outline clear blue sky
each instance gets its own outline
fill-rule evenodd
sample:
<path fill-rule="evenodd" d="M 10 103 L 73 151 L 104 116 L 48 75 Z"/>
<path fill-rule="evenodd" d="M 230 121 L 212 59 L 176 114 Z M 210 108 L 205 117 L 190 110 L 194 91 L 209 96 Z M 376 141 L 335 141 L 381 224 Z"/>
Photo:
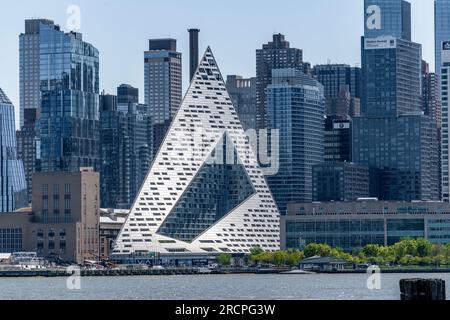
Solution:
<path fill-rule="evenodd" d="M 187 88 L 188 68 L 188 27 L 197 27 L 201 29 L 201 49 L 211 46 L 224 76 L 228 74 L 255 75 L 255 50 L 270 40 L 273 33 L 284 33 L 292 46 L 304 49 L 304 59 L 314 64 L 331 62 L 355 65 L 360 63 L 360 37 L 363 33 L 363 0 L 228 0 L 224 1 L 198 0 L 63 0 L 17 0 L 4 2 L 0 14 L 0 38 L 1 48 L 0 71 L 0 84 L 18 109 L 19 105 L 18 46 L 18 35 L 24 31 L 24 20 L 28 18 L 46 18 L 54 20 L 66 31 L 67 7 L 76 3 L 81 9 L 81 31 L 85 40 L 95 45 L 100 50 L 100 87 L 110 93 L 115 93 L 115 88 L 121 83 L 128 83 L 139 88 L 143 100 L 143 52 L 148 48 L 148 38 L 171 37 L 178 39 L 178 49 L 183 53 L 184 75 L 184 88 Z M 434 68 L 433 0 L 411 0 L 413 8 L 413 40 L 423 45 L 423 57 Z"/>

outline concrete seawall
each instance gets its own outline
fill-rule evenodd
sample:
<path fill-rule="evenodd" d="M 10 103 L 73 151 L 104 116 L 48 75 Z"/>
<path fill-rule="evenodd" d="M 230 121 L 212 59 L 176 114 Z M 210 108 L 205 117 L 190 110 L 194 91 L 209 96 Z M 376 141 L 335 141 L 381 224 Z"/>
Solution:
<path fill-rule="evenodd" d="M 100 277 L 123 276 L 135 276 L 180 275 L 186 275 L 203 274 L 197 269 L 172 269 L 150 270 L 139 270 L 117 269 L 112 269 L 110 270 L 81 270 L 79 274 L 83 277 Z M 0 270 L 0 278 L 3 277 L 67 277 L 73 274 L 61 269 L 50 269 L 46 270 Z"/>
<path fill-rule="evenodd" d="M 81 270 L 79 274 L 83 277 L 88 277 L 143 276 L 160 276 L 183 275 L 206 275 L 229 274 L 284 274 L 282 275 L 298 274 L 289 269 L 262 269 L 260 270 L 252 268 L 246 269 L 232 269 L 208 271 L 204 269 L 194 268 L 168 268 L 166 269 L 150 269 L 146 270 L 134 269 L 119 269 L 97 270 Z M 72 274 L 63 269 L 46 269 L 44 270 L 0 270 L 0 278 L 25 277 L 67 277 Z M 405 268 L 403 269 L 382 269 L 380 273 L 393 274 L 450 273 L 450 269 L 429 268 L 423 269 L 411 269 Z M 313 273 L 332 274 L 365 274 L 366 270 L 344 270 L 335 272 L 315 272 Z"/>

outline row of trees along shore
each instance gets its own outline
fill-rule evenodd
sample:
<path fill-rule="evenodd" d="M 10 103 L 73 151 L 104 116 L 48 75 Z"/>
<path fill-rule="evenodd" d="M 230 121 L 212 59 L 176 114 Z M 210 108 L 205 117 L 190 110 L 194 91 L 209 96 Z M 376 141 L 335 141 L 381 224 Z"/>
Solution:
<path fill-rule="evenodd" d="M 265 252 L 261 247 L 254 247 L 251 251 L 249 258 L 250 264 L 270 264 L 278 266 L 298 266 L 299 262 L 304 259 L 316 256 L 325 257 L 332 257 L 337 259 L 346 261 L 350 264 L 375 264 L 381 266 L 431 266 L 435 267 L 444 266 L 450 266 L 450 244 L 433 244 L 427 240 L 420 238 L 418 239 L 405 239 L 391 246 L 372 245 L 368 245 L 361 249 L 352 253 L 348 253 L 338 248 L 333 248 L 326 244 L 309 244 L 302 250 L 291 250 L 271 252 Z M 230 254 L 221 254 L 218 258 L 219 264 L 226 266 L 231 264 L 232 258 Z"/>

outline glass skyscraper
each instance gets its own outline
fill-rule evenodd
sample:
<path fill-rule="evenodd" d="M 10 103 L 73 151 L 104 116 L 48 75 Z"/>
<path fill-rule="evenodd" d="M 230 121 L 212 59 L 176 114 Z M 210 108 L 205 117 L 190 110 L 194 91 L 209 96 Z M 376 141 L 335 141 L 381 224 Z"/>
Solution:
<path fill-rule="evenodd" d="M 435 71 L 439 74 L 442 63 L 441 53 L 442 51 L 442 42 L 450 40 L 450 0 L 435 0 L 434 7 L 435 5 Z"/>
<path fill-rule="evenodd" d="M 365 30 L 365 38 L 373 38 L 381 36 L 392 36 L 398 39 L 411 40 L 411 5 L 409 2 L 402 0 L 364 0 Z M 380 24 L 370 22 L 374 21 L 378 22 L 379 19 Z"/>
<path fill-rule="evenodd" d="M 27 192 L 25 176 L 23 165 L 21 161 L 17 159 L 17 154 L 15 128 L 14 106 L 0 87 L 0 213 L 11 212 L 19 208 L 25 207 L 28 203 L 27 198 Z"/>
<path fill-rule="evenodd" d="M 373 117 L 392 117 L 413 112 L 418 112 L 422 110 L 421 74 L 422 52 L 421 45 L 408 41 L 387 36 L 375 39 L 365 38 L 362 44 L 363 48 L 362 51 L 363 75 L 364 81 L 361 114 Z"/>
<path fill-rule="evenodd" d="M 39 122 L 40 154 L 40 170 L 45 172 L 64 171 L 77 172 L 80 167 L 92 167 L 99 170 L 99 163 L 98 146 L 99 140 L 98 133 L 99 75 L 99 53 L 96 48 L 82 40 L 81 33 L 64 33 L 54 26 L 41 25 L 40 71 L 41 113 Z"/>
<path fill-rule="evenodd" d="M 377 118 L 367 117 L 358 117 L 353 120 L 353 162 L 370 167 L 372 172 L 371 191 L 371 196 L 384 200 L 403 201 L 429 201 L 440 200 L 439 187 L 439 158 L 437 132 L 435 123 L 428 117 L 419 113 L 415 115 L 405 115 L 397 117 L 381 117 Z M 373 179 L 376 170 L 380 179 Z"/>
<path fill-rule="evenodd" d="M 130 86 L 120 85 L 117 97 L 112 95 L 100 95 L 100 143 L 101 165 L 101 197 L 102 207 L 111 208 L 130 209 L 153 160 L 153 130 L 152 119 L 148 112 L 147 106 L 136 103 L 139 90 Z"/>
<path fill-rule="evenodd" d="M 361 117 L 353 118 L 353 162 L 370 167 L 371 179 L 371 196 L 387 200 L 409 201 L 414 200 L 440 200 L 439 187 L 439 160 L 438 135 L 436 123 L 423 113 L 422 90 L 421 84 L 422 78 L 422 58 L 421 45 L 410 41 L 411 18 L 410 13 L 410 4 L 400 0 L 365 1 L 367 11 L 372 6 L 379 6 L 381 13 L 381 28 L 377 30 L 368 30 L 369 21 L 366 21 L 366 37 L 362 37 L 362 69 L 363 83 Z"/>
<path fill-rule="evenodd" d="M 21 60 L 20 64 L 21 76 L 21 106 L 21 119 L 23 119 L 24 109 L 33 108 L 37 110 L 36 131 L 36 171 L 52 172 L 57 171 L 64 171 L 77 172 L 80 167 L 94 167 L 97 171 L 99 167 L 98 107 L 99 103 L 99 52 L 94 46 L 83 41 L 81 34 L 72 32 L 68 33 L 61 31 L 59 26 L 48 20 L 26 20 L 26 32 L 20 36 L 20 44 Z"/>
<path fill-rule="evenodd" d="M 23 163 L 27 185 L 28 195 L 28 199 L 30 203 L 32 199 L 32 180 L 33 174 L 36 170 L 36 156 L 37 158 L 36 142 L 37 138 L 36 133 L 36 129 L 37 113 L 38 109 L 33 108 L 29 108 L 24 110 L 24 124 L 21 128 L 21 130 L 16 132 L 17 144 L 17 153 L 18 157 Z"/>
<path fill-rule="evenodd" d="M 349 65 L 341 64 L 327 64 L 325 65 L 316 65 L 313 70 L 313 73 L 316 78 L 324 87 L 324 92 L 326 100 L 326 112 L 327 116 L 338 116 L 346 118 L 349 114 L 352 116 L 359 113 L 361 93 L 361 68 L 357 67 L 350 67 Z"/>
<path fill-rule="evenodd" d="M 324 202 L 335 201 L 339 202 L 356 201 L 360 198 L 365 198 L 369 197 L 369 171 L 367 167 L 345 162 L 327 162 L 313 167 L 313 202 Z"/>
<path fill-rule="evenodd" d="M 267 111 L 268 129 L 278 129 L 280 134 L 279 149 L 279 169 L 278 174 L 266 177 L 281 214 L 285 214 L 288 203 L 308 202 L 312 201 L 312 167 L 324 161 L 324 127 L 325 101 L 323 87 L 320 83 L 294 68 L 272 70 L 272 84 L 267 87 Z"/>

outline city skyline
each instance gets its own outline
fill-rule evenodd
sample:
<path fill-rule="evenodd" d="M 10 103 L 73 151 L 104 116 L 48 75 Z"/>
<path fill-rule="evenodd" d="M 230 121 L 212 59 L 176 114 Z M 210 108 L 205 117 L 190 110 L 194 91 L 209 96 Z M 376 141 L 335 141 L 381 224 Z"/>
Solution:
<path fill-rule="evenodd" d="M 179 51 L 183 53 L 183 93 L 187 89 L 189 77 L 188 48 L 188 38 L 187 28 L 194 27 L 200 28 L 200 51 L 204 50 L 208 44 L 215 48 L 221 59 L 224 75 L 235 74 L 250 77 L 256 75 L 255 52 L 262 44 L 270 41 L 273 33 L 281 32 L 286 35 L 292 46 L 303 50 L 304 60 L 314 65 L 330 62 L 360 65 L 360 37 L 363 33 L 363 0 L 334 1 L 320 0 L 313 3 L 304 1 L 295 2 L 283 1 L 284 6 L 277 3 L 276 8 L 283 8 L 281 17 L 274 20 L 271 16 L 275 5 L 268 2 L 259 3 L 257 14 L 250 14 L 254 7 L 250 4 L 238 4 L 242 11 L 230 10 L 236 6 L 215 4 L 216 10 L 220 12 L 223 23 L 218 24 L 210 18 L 210 7 L 203 8 L 200 0 L 194 5 L 177 2 L 169 4 L 157 1 L 148 4 L 135 1 L 124 9 L 112 0 L 93 4 L 83 0 L 75 4 L 81 8 L 81 28 L 85 41 L 93 44 L 100 50 L 100 89 L 112 94 L 120 83 L 128 83 L 140 89 L 140 101 L 144 102 L 143 52 L 148 50 L 148 39 L 172 37 L 179 41 Z M 0 83 L 18 111 L 19 105 L 19 81 L 18 37 L 23 31 L 23 20 L 30 18 L 44 18 L 53 19 L 65 31 L 69 31 L 66 25 L 66 21 L 70 15 L 65 12 L 72 3 L 62 1 L 56 5 L 48 1 L 38 4 L 26 0 L 11 6 L 10 13 L 1 21 L 0 38 L 4 41 L 3 58 L 0 64 L 1 75 Z M 433 33 L 434 27 L 433 0 L 412 0 L 413 41 L 423 44 L 424 58 L 434 70 L 434 40 Z M 331 23 L 318 23 L 316 18 L 319 14 L 324 21 L 331 21 L 333 27 L 331 34 L 327 28 Z M 310 29 L 311 23 L 315 26 L 312 33 L 301 31 Z M 172 19 L 164 19 L 170 12 L 175 12 Z M 95 14 L 102 10 L 110 13 L 99 16 Z M 112 36 L 105 37 L 106 26 Z M 153 13 L 149 19 L 144 16 L 147 12 Z M 13 9 L 20 4 L 20 10 Z M 127 21 L 122 24 L 113 21 Z"/>
<path fill-rule="evenodd" d="M 5 6 L 13 13 L 0 20 L 2 47 L 0 86 L 0 278 L 40 277 L 40 284 L 22 288 L 18 279 L 0 289 L 0 300 L 32 295 L 31 299 L 152 298 L 198 299 L 251 298 L 286 299 L 323 299 L 391 299 L 400 282 L 401 300 L 446 300 L 446 277 L 429 279 L 411 278 L 417 286 L 406 285 L 410 274 L 450 274 L 450 0 L 304 0 L 207 2 L 203 0 L 184 2 L 101 0 L 94 3 L 42 0 L 39 5 L 27 0 Z M 92 277 L 108 277 L 107 283 L 90 282 Z M 44 282 L 45 278 L 68 277 L 63 281 Z M 306 278 L 327 274 L 308 285 Z M 79 297 L 66 293 L 65 289 L 83 292 Z M 207 273 L 216 283 L 204 285 Z M 232 315 L 246 316 L 241 312 L 225 308 Z M 175 311 L 175 315 L 196 315 L 191 312 Z M 271 281 L 271 274 L 287 275 Z M 202 281 L 193 281 L 195 275 L 202 275 Z M 243 279 L 232 284 L 234 276 Z M 184 275 L 192 279 L 183 284 Z"/>

